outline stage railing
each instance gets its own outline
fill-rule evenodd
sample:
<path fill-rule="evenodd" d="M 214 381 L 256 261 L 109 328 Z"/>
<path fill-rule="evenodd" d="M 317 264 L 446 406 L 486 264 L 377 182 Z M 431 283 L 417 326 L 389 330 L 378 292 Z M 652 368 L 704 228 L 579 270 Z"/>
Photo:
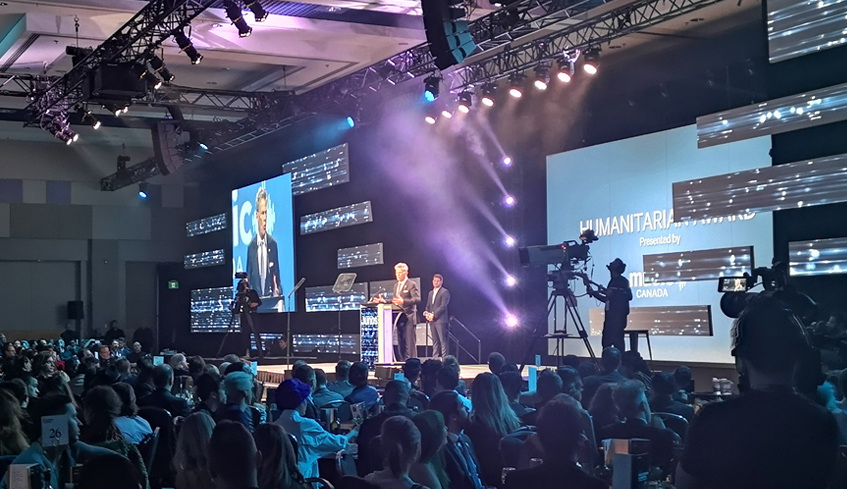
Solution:
<path fill-rule="evenodd" d="M 452 327 L 448 337 L 457 345 L 457 358 L 460 349 L 467 354 L 477 363 L 482 363 L 482 347 L 480 338 L 470 331 L 463 323 L 453 316 L 450 316 L 450 324 L 459 326 L 472 338 L 477 342 L 477 346 L 478 352 L 476 356 L 463 346 L 457 337 L 452 333 Z"/>

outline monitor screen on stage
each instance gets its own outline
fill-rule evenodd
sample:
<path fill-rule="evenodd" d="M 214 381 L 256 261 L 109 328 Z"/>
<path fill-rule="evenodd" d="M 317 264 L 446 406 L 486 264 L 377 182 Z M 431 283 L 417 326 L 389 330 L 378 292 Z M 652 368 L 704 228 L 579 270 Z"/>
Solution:
<path fill-rule="evenodd" d="M 259 312 L 293 312 L 296 305 L 293 296 L 289 301 L 288 296 L 295 284 L 295 269 L 293 209 L 291 175 L 285 174 L 232 191 L 233 243 L 233 278 L 238 271 L 246 273 L 250 287 L 258 292 L 262 300 Z M 239 279 L 233 279 L 233 286 L 237 287 Z"/>
<path fill-rule="evenodd" d="M 606 265 L 618 257 L 627 265 L 623 276 L 629 280 L 633 295 L 630 306 L 633 311 L 655 315 L 629 314 L 629 329 L 646 318 L 655 324 L 649 327 L 654 360 L 727 363 L 733 361 L 730 352 L 730 331 L 732 320 L 721 313 L 717 277 L 735 275 L 754 266 L 769 266 L 773 255 L 772 213 L 748 213 L 722 218 L 676 222 L 673 216 L 672 183 L 769 166 L 770 137 L 762 137 L 698 150 L 695 125 L 670 130 L 547 156 L 547 216 L 548 244 L 559 244 L 568 240 L 577 240 L 584 229 L 593 229 L 600 239 L 590 244 L 591 258 L 584 268 L 594 282 L 606 286 L 610 278 Z M 590 341 L 595 354 L 600 355 L 604 303 L 583 295 L 586 288 L 580 280 L 570 282 L 577 299 L 577 310 L 591 336 Z M 584 344 L 578 340 L 566 340 L 566 353 L 587 355 Z M 557 328 L 563 329 L 563 301 L 559 299 Z M 642 335 L 640 349 L 643 357 L 648 358 L 647 345 Z M 547 350 L 553 355 L 556 344 L 551 340 Z M 569 321 L 568 331 L 574 333 L 574 326 Z M 553 329 L 552 317 L 548 323 L 548 331 Z M 682 316 L 678 311 L 696 311 Z"/>

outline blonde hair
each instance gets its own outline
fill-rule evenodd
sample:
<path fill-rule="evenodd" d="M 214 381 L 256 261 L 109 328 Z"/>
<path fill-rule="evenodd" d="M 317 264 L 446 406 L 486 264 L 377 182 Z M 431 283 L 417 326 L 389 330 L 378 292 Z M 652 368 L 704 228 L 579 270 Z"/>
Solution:
<path fill-rule="evenodd" d="M 405 475 L 413 464 L 419 459 L 421 451 L 421 435 L 419 430 L 411 420 L 403 416 L 394 416 L 386 420 L 381 429 L 380 439 L 381 439 L 384 457 L 384 468 L 388 469 L 396 479 Z"/>
<path fill-rule="evenodd" d="M 22 409 L 16 398 L 12 394 L 5 390 L 0 390 L 0 456 L 15 456 L 20 454 L 27 449 L 29 445 L 23 433 L 21 422 L 23 415 Z"/>
<path fill-rule="evenodd" d="M 394 266 L 395 270 L 403 270 L 407 272 L 408 272 L 409 268 L 407 264 L 402 262 L 398 263 Z"/>
<path fill-rule="evenodd" d="M 176 474 L 175 489 L 209 489 L 214 488 L 209 468 L 209 460 L 210 442 L 215 423 L 209 415 L 201 412 L 197 412 L 187 417 L 181 427 L 177 441 L 177 445 L 173 463 Z"/>
<path fill-rule="evenodd" d="M 512 433 L 520 427 L 520 421 L 510 406 L 509 401 L 498 377 L 488 372 L 476 376 L 472 385 L 472 420 L 492 430 L 502 437 Z"/>

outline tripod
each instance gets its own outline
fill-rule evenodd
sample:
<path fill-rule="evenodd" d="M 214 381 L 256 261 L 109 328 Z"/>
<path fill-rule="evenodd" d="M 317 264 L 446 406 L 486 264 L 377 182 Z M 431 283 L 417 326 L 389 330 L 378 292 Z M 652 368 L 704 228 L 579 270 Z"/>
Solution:
<path fill-rule="evenodd" d="M 251 333 L 254 337 L 256 342 L 258 355 L 260 359 L 263 359 L 262 343 L 261 338 L 254 328 L 252 316 L 249 312 L 243 312 L 243 307 L 250 307 L 243 304 L 237 304 L 232 310 L 232 315 L 224 337 L 221 342 L 217 354 L 217 358 L 221 358 L 222 351 L 228 337 L 232 331 L 236 316 L 241 313 L 242 318 L 246 318 L 247 326 L 249 326 Z M 245 326 L 242 321 L 241 328 Z"/>
<path fill-rule="evenodd" d="M 586 329 L 577 309 L 576 297 L 569 285 L 568 280 L 555 280 L 548 302 L 547 313 L 543 319 L 538 323 L 533 332 L 531 341 L 524 356 L 520 369 L 521 373 L 525 367 L 538 339 L 542 337 L 557 340 L 557 349 L 561 355 L 561 350 L 558 346 L 558 342 L 571 338 L 581 338 L 591 358 L 596 360 L 596 356 L 590 343 Z M 556 306 L 559 298 L 563 299 L 565 311 L 563 323 L 564 329 L 558 330 L 558 315 Z M 578 334 L 572 335 L 567 332 L 567 319 L 570 316 Z M 549 321 L 550 315 L 553 315 L 554 332 L 550 334 L 543 334 Z"/>

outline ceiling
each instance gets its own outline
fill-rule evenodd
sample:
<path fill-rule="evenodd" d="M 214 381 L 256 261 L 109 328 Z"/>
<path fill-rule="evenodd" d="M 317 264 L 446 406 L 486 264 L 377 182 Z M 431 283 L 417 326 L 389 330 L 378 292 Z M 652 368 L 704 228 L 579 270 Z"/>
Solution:
<path fill-rule="evenodd" d="M 302 3 L 273 0 L 261 0 L 271 14 L 266 22 L 257 24 L 249 13 L 245 17 L 253 28 L 253 35 L 241 39 L 221 8 L 208 9 L 192 22 L 190 37 L 204 58 L 199 65 L 192 65 L 171 39 L 165 43 L 163 60 L 175 75 L 174 85 L 191 88 L 249 91 L 294 90 L 301 92 L 351 73 L 426 41 L 417 0 L 306 0 Z M 0 73 L 61 75 L 71 68 L 71 59 L 65 53 L 66 46 L 94 47 L 116 31 L 146 4 L 141 0 L 0 0 Z M 692 18 L 680 18 L 653 28 L 649 33 L 636 33 L 617 40 L 613 46 L 615 55 L 636 46 L 654 45 L 657 49 L 680 36 L 709 36 L 709 24 L 715 31 L 734 19 L 757 14 L 759 0 L 725 1 L 697 12 Z M 22 108 L 27 104 L 24 98 L 0 97 L 0 108 Z M 13 133 L 3 131 L 6 138 L 42 140 L 41 134 L 17 135 L 19 131 L 44 132 L 23 128 Z M 125 138 L 104 136 L 93 139 L 99 144 L 127 143 Z M 160 117 L 161 109 L 133 109 L 137 116 Z M 475 9 L 473 16 L 477 17 L 491 11 L 487 0 L 480 0 L 488 7 Z M 600 11 L 632 0 L 615 0 L 594 10 Z M 58 141 L 43 133 L 44 141 Z M 2 123 L 3 129 L 10 125 L 21 126 L 16 123 Z"/>

